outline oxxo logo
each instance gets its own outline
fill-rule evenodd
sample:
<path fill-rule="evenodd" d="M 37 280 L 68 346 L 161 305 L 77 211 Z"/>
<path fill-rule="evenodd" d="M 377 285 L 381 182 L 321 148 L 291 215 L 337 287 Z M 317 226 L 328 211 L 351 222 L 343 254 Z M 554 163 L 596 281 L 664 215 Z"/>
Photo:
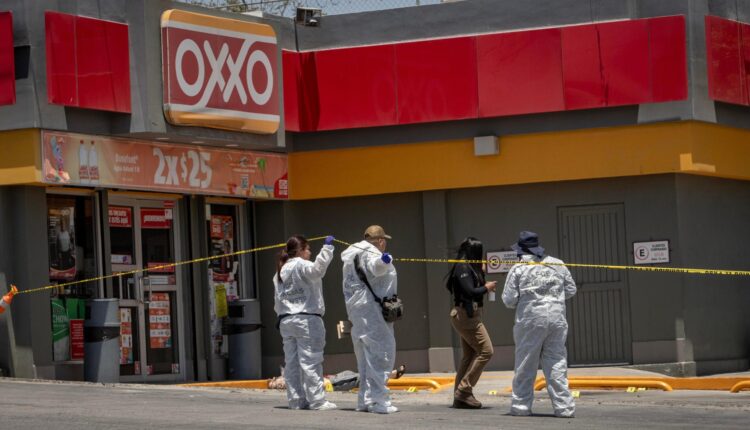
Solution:
<path fill-rule="evenodd" d="M 168 10 L 162 16 L 162 27 L 164 94 L 164 111 L 167 121 L 176 125 L 190 125 L 268 134 L 276 132 L 279 126 L 279 106 L 276 75 L 277 43 L 275 34 L 271 26 L 252 22 L 228 19 L 176 10 Z"/>
<path fill-rule="evenodd" d="M 208 41 L 203 41 L 202 48 L 192 39 L 184 39 L 177 47 L 175 62 L 175 71 L 178 84 L 180 88 L 189 98 L 201 94 L 201 98 L 195 106 L 205 107 L 217 87 L 221 93 L 223 101 L 227 103 L 235 91 L 244 106 L 248 101 L 248 94 L 256 105 L 265 105 L 271 97 L 274 85 L 273 69 L 268 55 L 260 50 L 254 50 L 250 53 L 253 42 L 249 40 L 244 41 L 235 59 L 230 53 L 228 44 L 224 43 L 216 54 Z M 189 82 L 184 73 L 184 62 L 187 55 L 192 55 L 197 63 L 197 76 L 193 82 Z M 252 78 L 255 65 L 260 65 L 265 74 L 266 86 L 260 91 L 256 88 Z M 225 80 L 223 72 L 225 65 L 229 73 L 229 78 Z M 245 72 L 242 74 L 243 64 Z"/>

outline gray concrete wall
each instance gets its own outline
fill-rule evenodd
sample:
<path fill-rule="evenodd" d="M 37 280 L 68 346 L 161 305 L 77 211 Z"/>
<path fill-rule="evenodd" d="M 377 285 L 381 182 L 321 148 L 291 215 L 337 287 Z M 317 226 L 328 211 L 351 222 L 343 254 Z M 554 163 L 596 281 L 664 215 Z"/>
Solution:
<path fill-rule="evenodd" d="M 688 267 L 748 270 L 747 245 L 750 235 L 750 189 L 747 182 L 683 175 L 677 177 L 677 199 L 679 218 L 679 229 L 684 251 L 681 264 Z M 750 320 L 747 316 L 747 309 L 750 302 L 750 288 L 746 277 L 693 275 L 684 277 L 685 333 L 692 343 L 698 374 L 744 370 L 750 366 Z"/>
<path fill-rule="evenodd" d="M 549 254 L 559 255 L 558 208 L 571 206 L 621 204 L 624 208 L 626 258 L 618 264 L 633 265 L 632 242 L 669 239 L 672 267 L 726 267 L 746 270 L 738 239 L 749 235 L 743 223 L 750 211 L 750 192 L 744 182 L 685 175 L 663 175 L 467 189 L 282 203 L 256 203 L 258 243 L 275 243 L 297 231 L 310 236 L 332 233 L 342 240 L 355 241 L 369 223 L 382 223 L 395 239 L 388 245 L 396 257 L 453 257 L 456 245 L 468 234 L 482 239 L 486 250 L 508 249 L 522 229 L 536 230 Z M 629 296 L 630 331 L 633 364 L 669 363 L 688 372 L 695 371 L 695 361 L 707 366 L 718 360 L 730 360 L 736 369 L 746 362 L 750 328 L 742 307 L 750 295 L 741 278 L 697 277 L 679 274 L 629 271 L 625 277 Z M 398 361 L 408 356 L 411 369 L 451 367 L 456 357 L 449 357 L 459 343 L 448 323 L 449 295 L 442 282 L 449 264 L 398 263 L 399 285 L 407 305 L 407 319 L 397 324 Z M 330 268 L 324 282 L 327 315 L 326 371 L 333 371 L 354 366 L 350 342 L 335 339 L 334 324 L 346 316 L 341 295 L 341 266 L 337 258 Z M 274 321 L 271 280 L 275 257 L 271 252 L 257 255 L 260 269 L 259 284 L 265 325 L 262 342 L 267 372 L 282 362 L 281 340 L 270 322 Z M 504 370 L 513 366 L 512 312 L 499 301 L 486 303 L 485 322 L 497 351 L 488 368 Z M 492 275 L 488 278 L 504 283 L 504 275 Z M 708 224 L 719 218 L 721 223 Z"/>
<path fill-rule="evenodd" d="M 365 228 L 372 224 L 381 224 L 394 239 L 388 243 L 388 251 L 395 256 L 424 256 L 424 241 L 422 203 L 421 196 L 416 193 L 345 199 L 334 199 L 288 203 L 270 202 L 256 203 L 257 238 L 259 244 L 280 243 L 293 234 L 301 234 L 310 237 L 333 234 L 339 239 L 352 243 L 361 240 Z M 404 319 L 396 324 L 396 337 L 401 357 L 411 349 L 425 355 L 429 344 L 428 335 L 427 289 L 443 288 L 439 285 L 426 285 L 424 265 L 397 264 L 399 295 L 406 302 L 406 314 Z M 347 339 L 339 340 L 336 335 L 335 326 L 338 321 L 347 319 L 343 298 L 340 252 L 345 249 L 343 245 L 337 244 L 334 258 L 323 281 L 324 298 L 326 305 L 325 325 L 327 330 L 326 343 L 326 371 L 354 368 L 351 341 Z M 273 310 L 273 288 L 272 277 L 275 272 L 277 251 L 258 253 L 258 288 L 262 309 L 262 317 L 266 327 L 263 331 L 262 338 L 265 372 L 276 372 L 282 361 L 281 339 L 275 327 L 276 316 Z M 411 369 L 418 371 L 426 362 L 420 354 L 421 363 L 415 362 Z M 321 245 L 320 241 L 312 243 L 313 254 L 317 253 Z"/>

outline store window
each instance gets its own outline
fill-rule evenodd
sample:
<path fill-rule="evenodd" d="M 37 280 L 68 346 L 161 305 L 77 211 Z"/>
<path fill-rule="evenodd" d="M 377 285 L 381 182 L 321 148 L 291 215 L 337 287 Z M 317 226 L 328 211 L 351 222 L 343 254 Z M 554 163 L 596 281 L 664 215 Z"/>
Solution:
<path fill-rule="evenodd" d="M 213 354 L 220 356 L 227 356 L 227 342 L 222 330 L 222 325 L 227 315 L 228 303 L 240 298 L 241 279 L 240 260 L 238 256 L 228 256 L 240 249 L 238 217 L 239 207 L 235 205 L 217 204 L 208 204 L 207 209 L 208 236 L 209 256 L 218 257 L 210 261 L 208 272 L 209 290 L 210 322 Z"/>
<path fill-rule="evenodd" d="M 83 360 L 83 324 L 86 299 L 96 296 L 99 284 L 95 282 L 91 282 L 73 285 L 64 285 L 71 282 L 98 276 L 96 250 L 94 199 L 88 196 L 65 196 L 49 195 L 47 201 L 48 219 L 49 276 L 51 284 L 60 284 L 60 288 L 54 289 L 50 300 L 51 310 L 53 349 L 53 361 Z"/>

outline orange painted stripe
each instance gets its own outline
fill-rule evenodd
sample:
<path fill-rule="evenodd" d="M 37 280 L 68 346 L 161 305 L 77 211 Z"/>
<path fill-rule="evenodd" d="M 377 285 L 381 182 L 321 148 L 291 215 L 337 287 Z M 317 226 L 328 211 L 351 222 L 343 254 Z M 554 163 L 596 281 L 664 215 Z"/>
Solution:
<path fill-rule="evenodd" d="M 244 118 L 200 113 L 185 112 L 179 111 L 172 110 L 164 112 L 169 123 L 176 125 L 189 125 L 214 128 L 224 129 L 232 131 L 243 131 L 264 134 L 274 134 L 279 128 L 279 121 L 272 121 L 256 120 Z"/>
<path fill-rule="evenodd" d="M 750 179 L 750 131 L 692 121 L 507 136 L 501 136 L 499 156 L 474 157 L 472 139 L 290 153 L 289 158 L 290 199 L 312 199 L 445 189 L 491 186 L 672 173 L 687 173 L 746 180 Z M 320 169 L 324 165 L 332 168 Z"/>
<path fill-rule="evenodd" d="M 195 25 L 215 28 L 224 30 L 240 32 L 256 35 L 272 37 L 276 38 L 276 34 L 271 26 L 265 24 L 219 17 L 174 9 L 164 11 L 161 18 L 161 28 L 166 27 L 171 22 L 180 22 Z"/>
<path fill-rule="evenodd" d="M 38 130 L 29 129 L 0 132 L 0 145 L 2 148 L 2 157 L 0 157 L 0 185 L 41 183 L 41 172 L 40 168 L 41 160 L 41 149 L 40 134 Z"/>

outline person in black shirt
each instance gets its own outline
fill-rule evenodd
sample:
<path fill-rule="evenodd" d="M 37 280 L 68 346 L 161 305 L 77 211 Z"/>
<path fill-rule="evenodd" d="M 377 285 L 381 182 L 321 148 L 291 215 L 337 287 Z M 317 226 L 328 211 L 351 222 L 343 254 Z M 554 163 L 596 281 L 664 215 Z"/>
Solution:
<path fill-rule="evenodd" d="M 483 257 L 483 245 L 477 238 L 468 237 L 460 244 L 456 259 L 469 261 L 468 263 L 456 263 L 448 274 L 447 287 L 454 297 L 454 307 L 450 313 L 452 326 L 460 336 L 463 356 L 457 371 L 454 387 L 454 408 L 473 409 L 481 408 L 482 404 L 473 396 L 473 388 L 477 383 L 485 366 L 493 354 L 492 342 L 482 321 L 483 297 L 488 291 L 494 292 L 496 287 L 496 281 L 486 282 L 481 261 Z"/>

